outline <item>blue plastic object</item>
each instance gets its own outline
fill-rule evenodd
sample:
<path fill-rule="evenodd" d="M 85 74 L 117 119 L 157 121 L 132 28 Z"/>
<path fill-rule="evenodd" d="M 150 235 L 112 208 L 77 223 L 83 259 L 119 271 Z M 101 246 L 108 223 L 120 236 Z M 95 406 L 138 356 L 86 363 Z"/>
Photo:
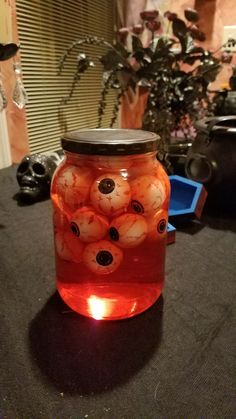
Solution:
<path fill-rule="evenodd" d="M 195 217 L 200 218 L 207 197 L 207 193 L 204 187 L 201 183 L 193 181 L 184 177 L 173 175 L 169 176 L 171 187 L 171 193 L 169 209 L 169 218 L 191 218 Z"/>
<path fill-rule="evenodd" d="M 167 230 L 167 243 L 168 245 L 173 243 L 175 242 L 176 230 L 176 229 L 172 224 L 168 223 Z"/>

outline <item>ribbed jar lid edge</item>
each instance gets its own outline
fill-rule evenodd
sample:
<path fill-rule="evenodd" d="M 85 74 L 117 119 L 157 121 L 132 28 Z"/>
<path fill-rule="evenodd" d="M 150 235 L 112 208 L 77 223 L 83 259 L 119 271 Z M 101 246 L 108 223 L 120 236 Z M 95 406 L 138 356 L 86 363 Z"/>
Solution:
<path fill-rule="evenodd" d="M 65 133 L 61 139 L 61 145 L 64 150 L 72 153 L 81 154 L 104 155 L 127 155 L 147 153 L 152 151 L 156 151 L 158 143 L 160 137 L 155 133 L 143 130 L 127 129 L 85 129 L 81 130 L 73 131 Z"/>

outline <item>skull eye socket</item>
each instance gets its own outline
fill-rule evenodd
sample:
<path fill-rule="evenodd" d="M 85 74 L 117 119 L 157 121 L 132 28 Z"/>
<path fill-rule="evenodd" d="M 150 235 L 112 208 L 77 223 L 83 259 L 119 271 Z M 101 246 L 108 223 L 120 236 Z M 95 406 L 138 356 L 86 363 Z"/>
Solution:
<path fill-rule="evenodd" d="M 44 166 L 40 163 L 36 163 L 38 162 L 34 163 L 32 167 L 35 174 L 39 176 L 41 176 L 45 175 L 45 170 Z"/>
<path fill-rule="evenodd" d="M 23 175 L 26 171 L 27 173 L 27 171 L 29 167 L 29 162 L 27 161 L 25 161 L 21 163 L 18 168 L 17 171 L 20 175 Z"/>

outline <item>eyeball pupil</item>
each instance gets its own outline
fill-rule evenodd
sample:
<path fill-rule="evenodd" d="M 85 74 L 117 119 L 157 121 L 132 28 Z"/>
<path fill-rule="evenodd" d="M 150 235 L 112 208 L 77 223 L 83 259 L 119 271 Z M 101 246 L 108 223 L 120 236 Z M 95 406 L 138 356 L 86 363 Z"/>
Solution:
<path fill-rule="evenodd" d="M 71 232 L 75 235 L 79 237 L 80 233 L 80 232 L 79 228 L 75 222 L 71 222 L 71 227 L 70 225 Z"/>
<path fill-rule="evenodd" d="M 113 241 L 118 241 L 119 239 L 119 234 L 118 230 L 114 227 L 111 227 L 109 231 L 110 236 Z"/>
<path fill-rule="evenodd" d="M 113 257 L 111 253 L 110 252 L 106 250 L 101 250 L 103 251 L 99 251 L 96 257 L 96 260 L 99 265 L 106 266 L 110 265 L 113 261 Z"/>
<path fill-rule="evenodd" d="M 115 184 L 114 180 L 109 178 L 105 178 L 100 181 L 98 188 L 100 192 L 104 194 L 108 194 L 112 192 L 115 188 Z"/>
<path fill-rule="evenodd" d="M 159 220 L 161 221 L 158 223 L 157 229 L 159 233 L 163 233 L 165 231 L 166 227 L 166 222 L 163 218 L 163 220 Z"/>
<path fill-rule="evenodd" d="M 131 202 L 131 206 L 133 210 L 137 213 L 142 214 L 140 213 L 144 213 L 144 208 L 140 202 L 134 200 Z"/>

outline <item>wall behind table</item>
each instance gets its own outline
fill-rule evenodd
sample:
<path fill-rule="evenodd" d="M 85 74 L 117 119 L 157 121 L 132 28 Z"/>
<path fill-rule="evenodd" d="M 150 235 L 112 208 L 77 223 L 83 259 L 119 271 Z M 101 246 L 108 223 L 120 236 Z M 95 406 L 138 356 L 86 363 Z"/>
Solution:
<path fill-rule="evenodd" d="M 13 163 L 18 163 L 29 151 L 26 115 L 25 110 L 20 110 L 13 104 L 12 99 L 13 91 L 15 83 L 15 75 L 13 69 L 13 58 L 7 61 L 0 62 L 4 90 L 8 100 L 8 104 L 6 110 L 7 126 L 10 145 L 11 157 Z M 11 42 L 18 43 L 17 24 L 15 2 L 14 0 L 0 0 L 0 43 L 9 43 Z M 17 55 L 17 60 L 21 59 L 19 52 Z"/>
<path fill-rule="evenodd" d="M 224 26 L 232 25 L 236 25 L 236 5 L 235 0 L 195 0 L 195 6 L 199 12 L 200 18 L 200 24 L 207 37 L 205 44 L 204 42 L 205 47 L 214 51 L 218 49 L 222 44 L 223 34 L 223 30 Z M 218 89 L 228 84 L 229 77 L 230 77 L 232 72 L 231 65 L 224 65 L 224 68 L 218 76 L 216 82 L 211 85 L 211 89 Z M 232 64 L 236 66 L 236 54 L 234 54 Z"/>
<path fill-rule="evenodd" d="M 204 43 L 200 43 L 203 47 L 212 51 L 217 51 L 222 44 L 224 26 L 232 25 L 236 25 L 236 5 L 235 0 L 178 0 L 178 2 L 174 0 L 168 1 L 171 10 L 177 13 L 180 17 L 184 17 L 184 9 L 188 7 L 195 8 L 198 12 L 200 17 L 199 26 L 206 35 L 206 40 Z M 224 64 L 224 66 L 217 78 L 215 82 L 211 84 L 210 89 L 219 89 L 227 85 L 232 72 L 231 65 Z M 234 54 L 232 64 L 236 66 L 236 54 Z"/>

